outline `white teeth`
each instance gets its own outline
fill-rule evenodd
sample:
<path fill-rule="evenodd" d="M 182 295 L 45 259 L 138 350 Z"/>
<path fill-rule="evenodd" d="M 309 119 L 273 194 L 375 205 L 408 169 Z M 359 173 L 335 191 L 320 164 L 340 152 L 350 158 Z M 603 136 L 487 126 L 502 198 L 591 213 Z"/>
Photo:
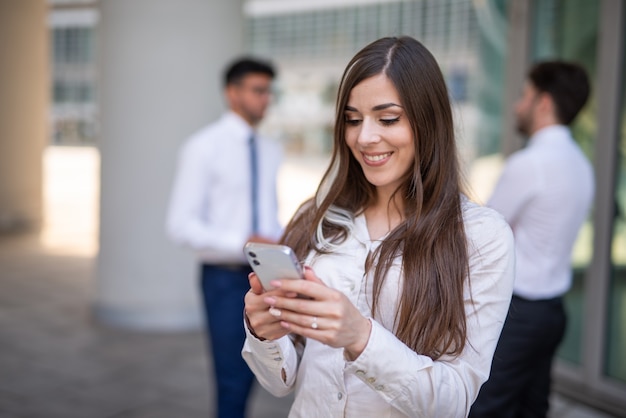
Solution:
<path fill-rule="evenodd" d="M 375 162 L 380 161 L 390 156 L 392 154 L 390 153 L 385 153 L 387 154 L 373 155 L 365 155 L 364 153 L 364 158 L 370 161 Z"/>

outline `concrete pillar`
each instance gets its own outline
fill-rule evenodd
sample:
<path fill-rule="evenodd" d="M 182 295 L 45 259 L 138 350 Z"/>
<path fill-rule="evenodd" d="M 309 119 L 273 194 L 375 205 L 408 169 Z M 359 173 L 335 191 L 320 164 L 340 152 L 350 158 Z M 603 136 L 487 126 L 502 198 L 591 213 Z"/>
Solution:
<path fill-rule="evenodd" d="M 195 260 L 189 250 L 176 248 L 167 238 L 164 231 L 166 209 L 173 178 L 178 147 L 191 133 L 218 117 L 224 107 L 221 84 L 222 70 L 228 61 L 243 50 L 243 17 L 241 0 L 100 0 L 99 5 L 101 15 L 98 37 L 100 81 L 99 90 L 101 118 L 101 191 L 100 242 L 95 293 L 95 313 L 97 318 L 109 324 L 144 330 L 174 330 L 200 327 L 201 322 L 200 297 Z"/>
<path fill-rule="evenodd" d="M 46 0 L 0 0 L 0 232 L 23 230 L 38 230 L 42 222 L 42 154 L 47 140 L 48 109 L 49 97 L 47 4 Z"/>

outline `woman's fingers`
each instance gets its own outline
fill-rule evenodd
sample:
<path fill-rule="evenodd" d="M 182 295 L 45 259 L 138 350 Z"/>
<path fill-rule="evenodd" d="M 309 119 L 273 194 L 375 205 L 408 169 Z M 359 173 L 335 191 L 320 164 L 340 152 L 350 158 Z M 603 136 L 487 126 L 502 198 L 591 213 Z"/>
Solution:
<path fill-rule="evenodd" d="M 312 338 L 334 347 L 346 347 L 353 346 L 360 337 L 357 330 L 362 331 L 366 322 L 369 327 L 369 322 L 341 292 L 327 287 L 315 274 L 311 268 L 305 268 L 304 280 L 285 279 L 272 282 L 275 289 L 258 294 L 252 289 L 246 296 L 246 312 L 249 318 L 249 322 L 256 335 L 268 339 L 276 339 L 291 332 L 296 333 L 308 338 Z M 258 278 L 251 274 L 251 283 Z M 365 334 L 366 339 L 369 335 L 369 330 Z"/>
<path fill-rule="evenodd" d="M 318 278 L 313 270 L 310 266 L 304 266 L 304 275 L 305 279 L 311 281 L 323 284 L 322 280 Z"/>
<path fill-rule="evenodd" d="M 251 287 L 252 292 L 258 295 L 262 294 L 264 289 L 263 288 L 260 282 L 260 281 L 254 272 L 252 272 L 248 275 L 248 279 Z"/>
<path fill-rule="evenodd" d="M 290 332 L 280 325 L 281 320 L 270 312 L 272 308 L 264 304 L 262 305 L 255 304 L 253 308 L 248 309 L 248 305 L 246 305 L 246 316 L 248 325 L 253 333 L 257 336 L 265 339 L 272 340 L 279 338 Z"/>
<path fill-rule="evenodd" d="M 272 309 L 272 305 L 265 302 L 265 299 L 269 297 L 279 297 L 290 298 L 288 294 L 279 289 L 264 292 L 261 288 L 258 294 L 259 289 L 255 289 L 255 282 L 259 284 L 258 279 L 253 272 L 249 277 L 251 288 L 244 297 L 245 311 L 248 326 L 253 333 L 258 337 L 271 340 L 279 338 L 287 334 L 289 331 L 280 325 L 280 319 L 270 313 L 270 309 Z"/>
<path fill-rule="evenodd" d="M 291 296 L 299 294 L 300 298 L 305 297 L 318 300 L 322 300 L 328 297 L 332 294 L 333 290 L 327 287 L 315 274 L 312 269 L 305 267 L 304 276 L 304 280 L 287 279 L 272 281 L 271 284 L 276 289 L 280 289 L 283 294 Z"/>
<path fill-rule="evenodd" d="M 268 313 L 281 321 L 279 325 L 286 330 L 303 336 L 307 338 L 312 338 L 332 347 L 342 347 L 348 349 L 351 356 L 358 356 L 363 349 L 368 340 L 371 329 L 371 322 L 361 314 L 345 295 L 338 291 L 321 286 L 317 283 L 309 282 L 318 288 L 308 292 L 309 286 L 301 286 L 293 287 L 294 291 L 310 295 L 316 294 L 323 295 L 323 299 L 317 299 L 287 298 L 275 295 L 265 297 L 264 302 L 272 306 Z"/>

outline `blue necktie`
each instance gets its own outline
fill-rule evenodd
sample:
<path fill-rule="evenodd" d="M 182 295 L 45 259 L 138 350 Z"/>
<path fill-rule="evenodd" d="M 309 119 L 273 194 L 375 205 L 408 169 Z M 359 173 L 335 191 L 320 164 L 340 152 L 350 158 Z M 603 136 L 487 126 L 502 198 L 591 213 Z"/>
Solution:
<path fill-rule="evenodd" d="M 250 162 L 250 167 L 251 179 L 250 184 L 251 188 L 252 220 L 252 231 L 253 235 L 257 235 L 259 231 L 258 196 L 258 164 L 256 144 L 254 134 L 252 134 L 249 140 Z"/>

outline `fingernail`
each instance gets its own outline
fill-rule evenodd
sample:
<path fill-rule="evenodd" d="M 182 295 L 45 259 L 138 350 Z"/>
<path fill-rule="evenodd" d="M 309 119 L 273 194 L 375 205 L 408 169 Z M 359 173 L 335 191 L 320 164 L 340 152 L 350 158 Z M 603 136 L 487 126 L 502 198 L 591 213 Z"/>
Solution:
<path fill-rule="evenodd" d="M 273 307 L 270 307 L 269 312 L 272 316 L 279 317 L 281 314 L 282 313 L 281 310 L 278 309 Z"/>

